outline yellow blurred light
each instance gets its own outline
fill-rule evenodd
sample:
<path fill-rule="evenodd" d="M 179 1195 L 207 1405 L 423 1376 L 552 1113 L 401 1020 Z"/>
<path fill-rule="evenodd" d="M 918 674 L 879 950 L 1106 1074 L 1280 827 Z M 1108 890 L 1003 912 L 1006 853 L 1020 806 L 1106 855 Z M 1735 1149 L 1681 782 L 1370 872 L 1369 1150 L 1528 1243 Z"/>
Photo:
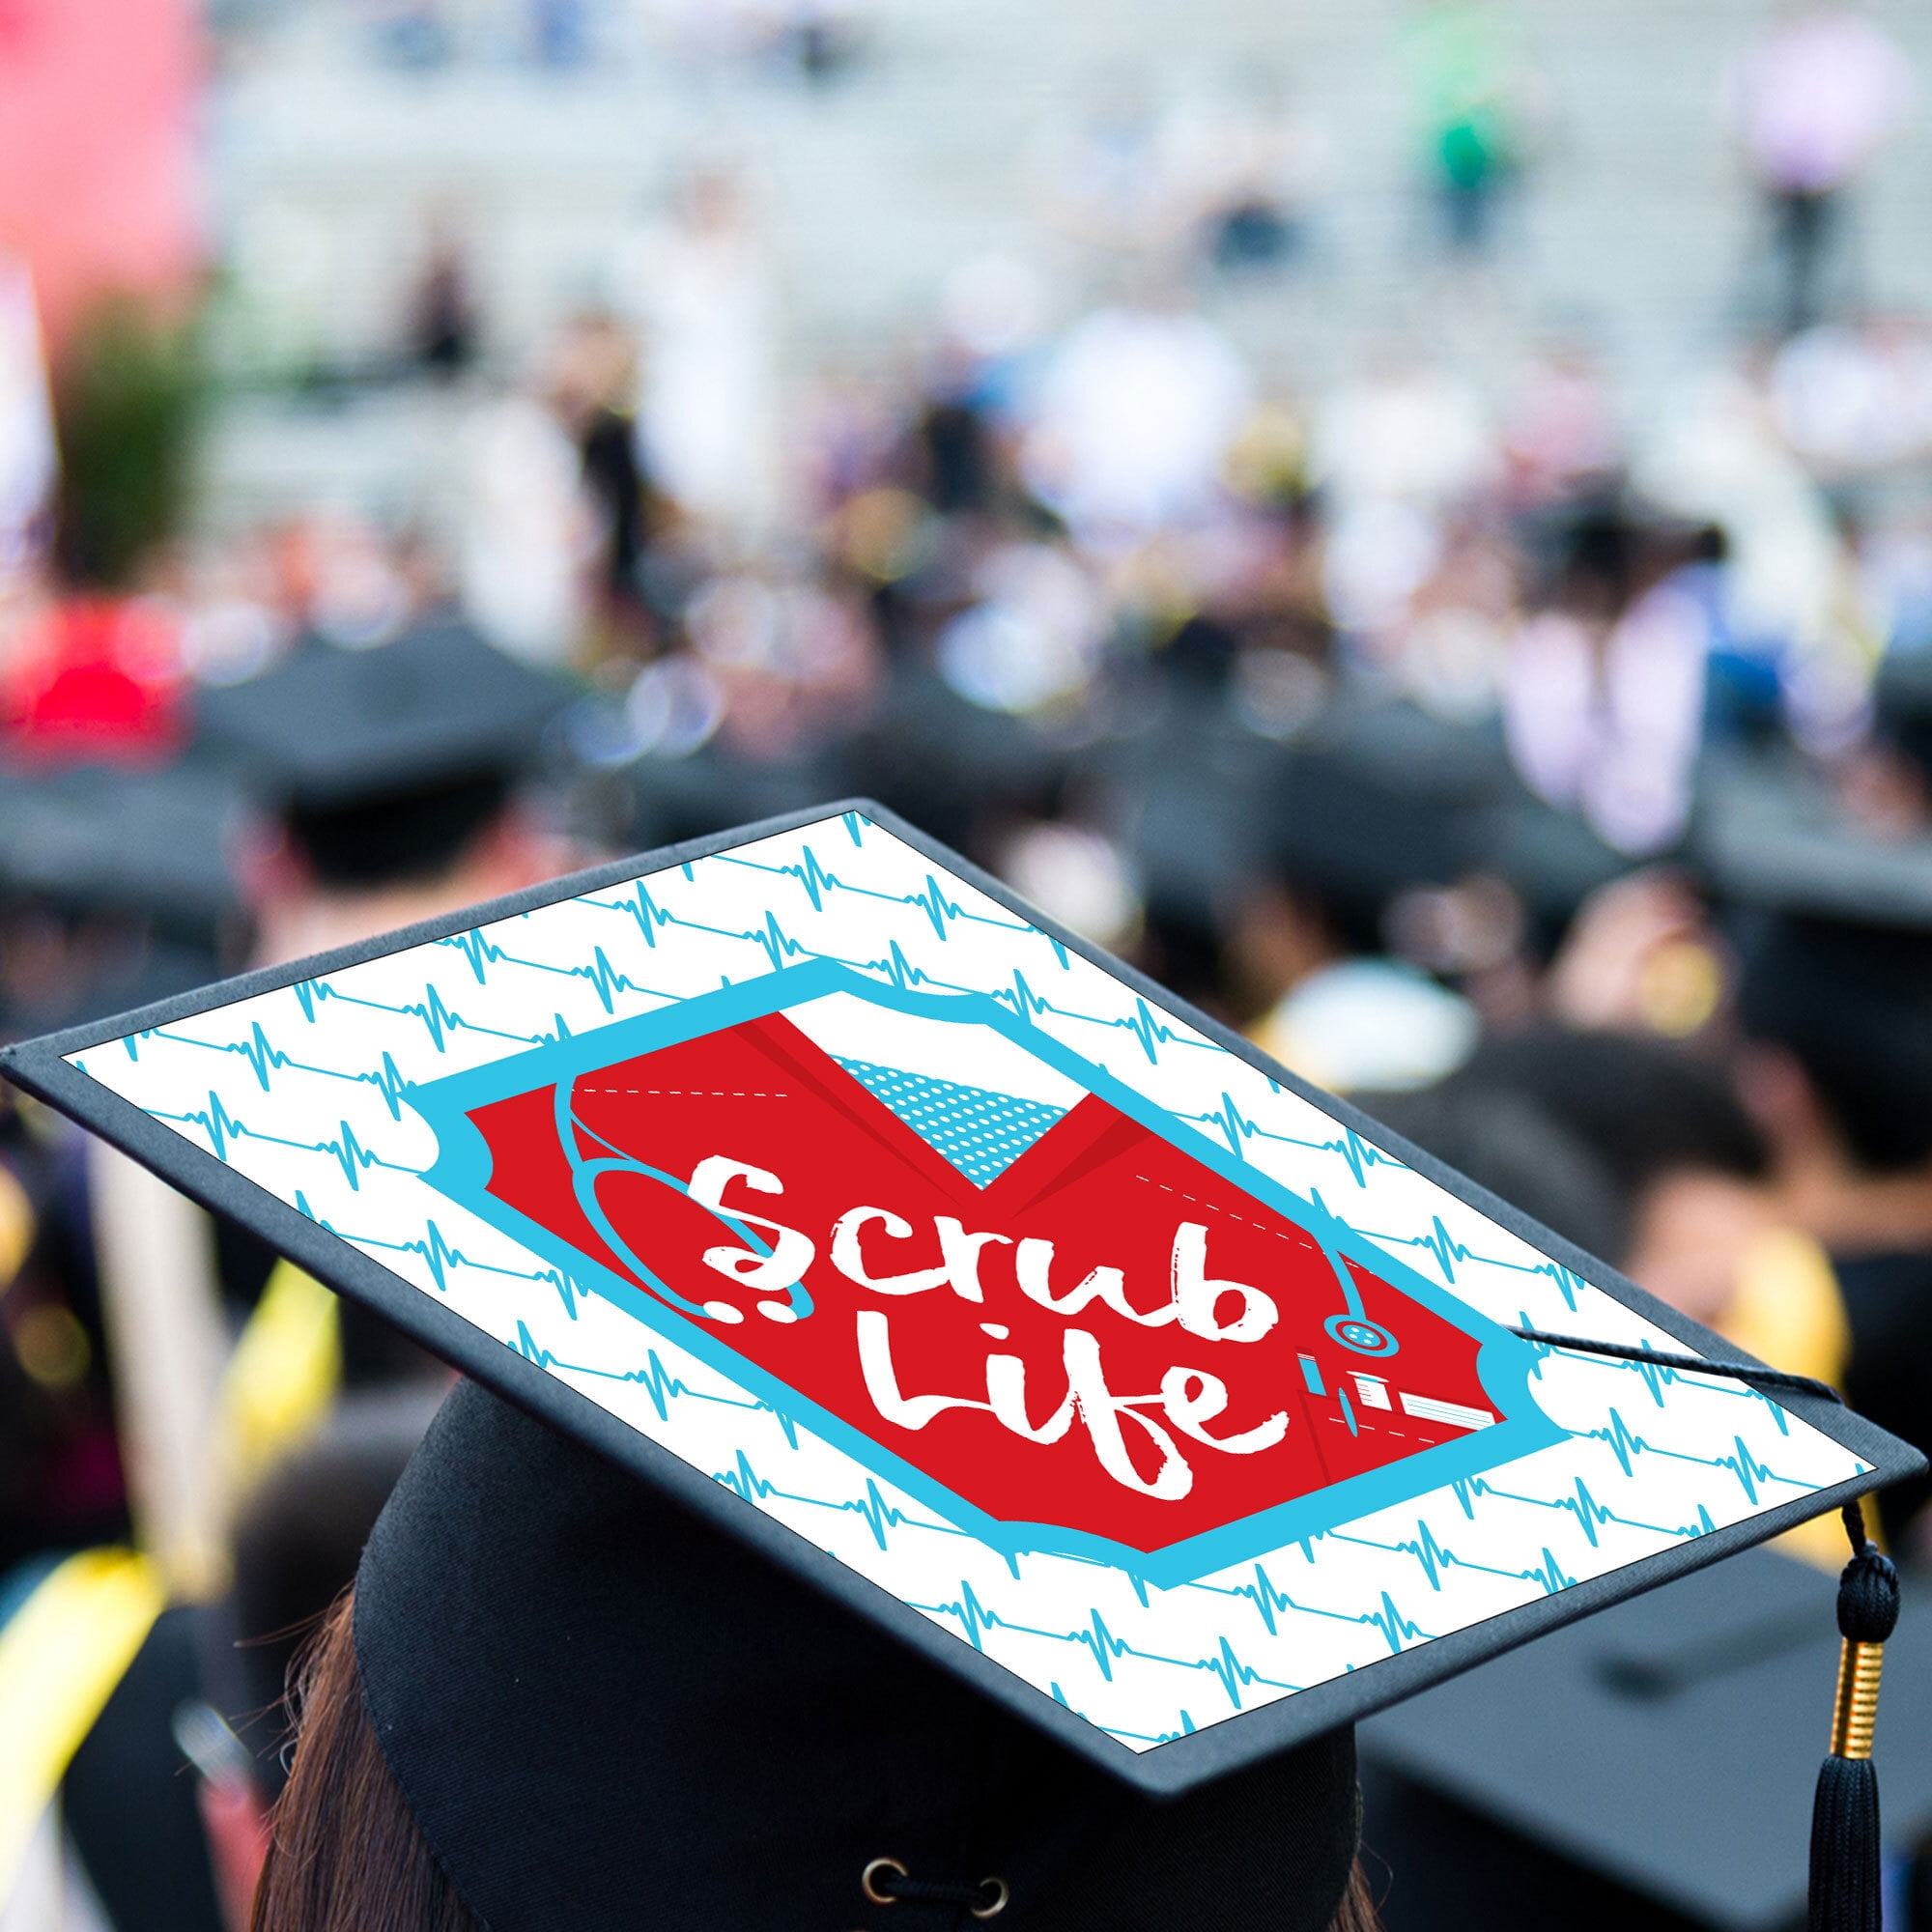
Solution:
<path fill-rule="evenodd" d="M 1679 940 L 1658 947 L 1640 968 L 1636 992 L 1638 1009 L 1645 1026 L 1665 1037 L 1682 1038 L 1698 1032 L 1715 1014 L 1723 993 L 1723 970 L 1711 948 L 1692 940 Z"/>
<path fill-rule="evenodd" d="M 65 1390 L 79 1384 L 92 1363 L 92 1347 L 84 1326 L 68 1307 L 57 1304 L 43 1304 L 26 1311 L 14 1325 L 13 1339 L 16 1356 L 24 1372 L 37 1383 L 52 1390 Z"/>

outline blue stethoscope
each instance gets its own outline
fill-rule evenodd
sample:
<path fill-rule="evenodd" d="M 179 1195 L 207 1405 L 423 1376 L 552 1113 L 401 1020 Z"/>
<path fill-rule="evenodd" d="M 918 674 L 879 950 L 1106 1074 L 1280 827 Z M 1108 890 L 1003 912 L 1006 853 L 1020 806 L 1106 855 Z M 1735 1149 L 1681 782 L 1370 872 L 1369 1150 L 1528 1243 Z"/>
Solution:
<path fill-rule="evenodd" d="M 1372 1358 L 1387 1358 L 1399 1352 L 1400 1344 L 1394 1334 L 1367 1318 L 1359 1292 L 1343 1260 L 1324 1243 L 1324 1250 L 1336 1274 L 1347 1306 L 1343 1312 L 1328 1317 L 1321 1325 L 1329 1338 L 1348 1351 Z"/>

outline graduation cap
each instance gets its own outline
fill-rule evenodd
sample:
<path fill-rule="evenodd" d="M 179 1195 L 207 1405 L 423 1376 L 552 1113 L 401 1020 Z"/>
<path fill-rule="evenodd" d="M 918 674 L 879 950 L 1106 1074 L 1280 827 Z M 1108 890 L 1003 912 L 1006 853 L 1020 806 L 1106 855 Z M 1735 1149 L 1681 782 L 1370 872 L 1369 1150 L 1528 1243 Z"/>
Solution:
<path fill-rule="evenodd" d="M 1913 1168 L 1932 1148 L 1932 831 L 1885 838 L 1857 824 L 1820 785 L 1776 766 L 1745 766 L 1720 776 L 1703 811 L 1699 847 L 1716 891 L 1735 913 L 1742 958 L 1739 1013 L 1748 1033 L 1785 1045 L 1800 1060 L 1858 1157 L 1873 1170 Z"/>
<path fill-rule="evenodd" d="M 1932 933 L 1932 830 L 1907 836 L 1881 836 L 1860 823 L 1813 778 L 1780 761 L 1751 760 L 1721 766 L 1709 779 L 1698 811 L 1694 841 L 1700 863 L 1722 897 L 1776 915 L 1840 923 L 1852 927 Z"/>
<path fill-rule="evenodd" d="M 466 625 L 452 621 L 423 626 L 383 645 L 355 651 L 310 639 L 279 667 L 244 684 L 204 691 L 196 703 L 197 745 L 231 765 L 282 817 L 326 885 L 366 886 L 436 870 L 502 803 L 514 781 L 540 766 L 546 728 L 579 693 L 568 681 L 528 668 L 489 645 Z"/>
<path fill-rule="evenodd" d="M 203 983 L 217 970 L 224 926 L 238 910 L 227 852 L 242 802 L 234 785 L 218 771 L 185 760 L 157 769 L 92 764 L 50 769 L 0 764 L 0 919 L 6 923 L 7 943 L 0 946 L 0 1024 L 14 1035 L 118 1010 Z"/>
<path fill-rule="evenodd" d="M 1719 769 L 1708 785 L 1697 829 L 1699 853 L 1738 955 L 1737 1018 L 1746 1036 L 1795 1060 L 1854 1165 L 1868 1175 L 1910 1174 L 1932 1156 L 1932 832 L 1882 838 L 1859 821 L 1817 781 L 1777 762 L 1751 762 Z M 1926 1259 L 1885 1230 L 1834 1263 L 1856 1336 L 1847 1391 L 1866 1413 L 1920 1439 L 1932 1393 Z M 1888 1529 L 1898 1529 L 1924 1504 L 1932 1486 L 1921 1480 L 1890 1488 L 1880 1500 Z"/>
<path fill-rule="evenodd" d="M 122 910 L 173 915 L 183 923 L 198 926 L 212 923 L 235 904 L 225 849 L 242 799 L 219 771 L 194 762 L 155 769 L 89 765 L 44 770 L 0 765 L 0 885 L 14 895 L 43 897 L 83 910 Z"/>
<path fill-rule="evenodd" d="M 1840 1642 L 1833 1579 L 1773 1551 L 1751 1551 L 1669 1589 L 1616 1607 L 1370 1719 L 1359 1732 L 1368 1799 L 1365 1836 L 1395 1872 L 1387 1912 L 1394 1932 L 1415 1918 L 1447 1932 L 1490 1926 L 1588 1928 L 1651 1922 L 1771 1932 L 1804 1922 L 1808 1875 L 1803 1826 L 1812 1799 L 1810 1762 L 1820 1732 L 1816 1687 L 1829 1680 Z M 1889 1842 L 1910 1847 L 1932 1827 L 1932 1607 L 1909 1601 L 1888 1647 L 1885 1819 Z"/>
<path fill-rule="evenodd" d="M 455 917 L 10 1051 L 10 1076 L 433 1348 L 482 1385 L 453 1397 L 373 1537 L 357 1583 L 355 1657 L 381 1748 L 442 1868 L 491 1925 L 630 1923 L 644 1887 L 663 1925 L 850 1923 L 914 1901 L 1025 1925 L 1325 1924 L 1353 1854 L 1352 1720 L 1869 1491 L 1920 1460 L 1809 1382 L 1775 1375 L 1051 923 L 914 829 L 861 802 L 605 867 Z M 1848 1697 L 1820 1811 L 1830 1898 L 1852 1897 L 1876 1864 L 1867 1690 L 1896 1588 L 1867 1545 L 1848 1572 Z"/>

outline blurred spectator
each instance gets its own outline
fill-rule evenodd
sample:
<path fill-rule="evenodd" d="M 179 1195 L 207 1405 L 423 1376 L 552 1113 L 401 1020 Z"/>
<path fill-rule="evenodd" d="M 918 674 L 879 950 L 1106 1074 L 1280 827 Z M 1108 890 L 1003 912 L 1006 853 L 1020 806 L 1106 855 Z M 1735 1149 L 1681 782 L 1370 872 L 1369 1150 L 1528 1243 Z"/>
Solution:
<path fill-rule="evenodd" d="M 1133 541 L 1159 527 L 1198 523 L 1217 505 L 1222 465 L 1252 402 L 1251 378 L 1234 345 L 1206 318 L 1173 301 L 1106 307 L 1086 316 L 1062 338 L 1041 376 L 1028 424 L 1023 461 L 1030 487 L 1087 541 L 1104 546 Z"/>
<path fill-rule="evenodd" d="M 1782 915 L 1772 918 L 1747 948 L 1738 1015 L 1752 1047 L 1742 1062 L 1746 1093 L 1768 1137 L 1785 1211 L 1831 1249 L 1849 1310 L 1853 1340 L 1848 1397 L 1861 1410 L 1916 1442 L 1927 1441 L 1932 1404 L 1932 938 L 1927 932 L 1828 918 Z M 1880 1513 L 1894 1538 L 1932 1493 L 1932 1484 L 1920 1479 L 1883 1493 Z"/>
<path fill-rule="evenodd" d="M 1605 370 L 1591 351 L 1579 343 L 1558 340 L 1528 361 L 1516 380 L 1501 428 L 1502 450 L 1509 469 L 1508 493 L 1513 506 L 1528 510 L 1605 489 L 1622 460 L 1622 439 L 1615 399 Z"/>
<path fill-rule="evenodd" d="M 1847 194 L 1903 117 L 1911 95 L 1910 70 L 1895 41 L 1861 7 L 1798 1 L 1786 7 L 1745 54 L 1732 80 L 1734 120 L 1749 165 L 1769 207 L 1779 322 L 1788 334 L 1819 321 L 1826 309 L 1826 276 L 1834 252 L 1841 252 Z"/>
<path fill-rule="evenodd" d="M 615 269 L 620 308 L 642 333 L 644 374 L 639 423 L 642 468 L 666 495 L 727 548 L 754 546 L 769 536 L 779 512 L 778 401 L 771 267 L 742 179 L 721 166 L 696 168 L 681 185 L 672 219 L 643 227 L 627 241 Z"/>
<path fill-rule="evenodd" d="M 1244 803 L 1266 813 L 1268 877 L 1243 894 L 1229 923 L 1231 968 L 1256 1016 L 1246 1031 L 1266 1051 L 1318 1084 L 1341 1091 L 1404 1091 L 1430 1085 L 1459 1066 L 1476 1047 L 1480 1023 L 1473 1004 L 1386 948 L 1387 910 L 1403 887 L 1420 878 L 1445 883 L 1458 865 L 1454 832 L 1438 798 L 1393 780 L 1361 754 L 1327 746 L 1296 753 L 1279 774 L 1272 796 Z"/>
<path fill-rule="evenodd" d="M 1545 988 L 1549 1013 L 1567 1027 L 1682 1038 L 1695 1035 L 1717 1016 L 1724 991 L 1727 962 L 1708 930 L 1707 911 L 1686 876 L 1666 867 L 1652 867 L 1626 875 L 1593 894 L 1580 908 L 1548 974 Z"/>
<path fill-rule="evenodd" d="M 341 1403 L 316 1437 L 294 1451 L 242 1506 L 234 1531 L 235 1572 L 231 1596 L 211 1611 L 209 1700 L 245 1745 L 240 1803 L 209 1780 L 200 1791 L 202 1816 L 230 1910 L 231 1932 L 243 1932 L 266 1840 L 269 1809 L 287 1778 L 285 1749 L 293 1722 L 285 1698 L 302 1641 L 353 1578 L 361 1549 L 387 1495 L 440 1401 L 447 1378 L 434 1372 L 419 1379 L 353 1395 Z"/>
<path fill-rule="evenodd" d="M 1771 365 L 1769 391 L 1774 420 L 1790 446 L 1818 473 L 1832 479 L 1878 471 L 1923 454 L 1932 446 L 1932 339 L 1921 317 L 1880 314 L 1859 324 L 1820 325 L 1794 335 L 1781 345 Z"/>
<path fill-rule="evenodd" d="M 1031 161 L 1045 214 L 1057 229 L 1097 251 L 1153 252 L 1174 239 L 1177 210 L 1161 150 L 1158 115 L 1136 78 L 1115 73 L 1083 111 L 1058 115 L 1043 124 L 1033 140 Z"/>
<path fill-rule="evenodd" d="M 577 317 L 558 332 L 552 355 L 547 389 L 551 410 L 579 451 L 583 492 L 596 519 L 589 568 L 593 598 L 608 645 L 640 649 L 649 642 L 650 619 L 644 608 L 641 569 L 645 554 L 649 487 L 639 461 L 635 400 L 637 377 L 635 347 L 628 333 L 611 316 L 594 312 Z"/>
<path fill-rule="evenodd" d="M 479 349 L 480 316 L 464 249 L 446 215 L 432 219 L 422 266 L 411 298 L 408 325 L 408 347 L 412 358 L 431 375 L 447 380 L 463 373 L 473 363 Z"/>
<path fill-rule="evenodd" d="M 327 641 L 353 650 L 389 641 L 413 613 L 412 587 L 381 532 L 365 519 L 347 512 L 311 517 L 299 532 L 307 551 L 308 628 Z"/>
<path fill-rule="evenodd" d="M 243 771 L 262 803 L 269 829 L 245 859 L 245 881 L 256 923 L 255 963 L 277 964 L 518 889 L 567 868 L 572 852 L 533 813 L 518 786 L 536 763 L 543 729 L 574 695 L 570 685 L 505 660 L 462 626 L 445 622 L 417 630 L 375 649 L 351 653 L 318 641 L 300 648 L 273 672 L 230 690 L 204 694 L 200 706 L 200 741 Z"/>
<path fill-rule="evenodd" d="M 1848 582 L 1847 533 L 1833 517 L 1831 502 L 1776 433 L 1762 397 L 1741 370 L 1707 374 L 1677 401 L 1664 425 L 1637 453 L 1632 479 L 1650 504 L 1723 533 L 1724 626 L 1728 637 L 1764 667 L 1776 667 L 1781 723 L 1807 750 L 1826 756 L 1841 754 L 1866 724 L 1874 654 L 1846 597 Z"/>
<path fill-rule="evenodd" d="M 0 691 L 0 706 L 12 750 L 18 760 L 161 763 L 180 749 L 185 739 L 180 629 L 171 612 L 156 601 L 94 597 L 71 599 L 49 608 L 19 630 Z"/>
<path fill-rule="evenodd" d="M 1445 518 L 1458 503 L 1480 496 L 1495 479 L 1499 463 L 1487 412 L 1473 385 L 1419 353 L 1384 346 L 1358 379 L 1338 385 L 1315 416 L 1310 477 L 1327 495 L 1329 522 L 1323 567 L 1325 595 L 1335 619 L 1372 664 L 1387 658 L 1415 595 L 1444 561 Z"/>
<path fill-rule="evenodd" d="M 1175 204 L 1175 223 L 1191 234 L 1206 264 L 1225 275 L 1243 275 L 1276 270 L 1299 260 L 1309 246 L 1310 207 L 1323 184 L 1328 157 L 1328 140 L 1314 120 L 1254 75 L 1229 76 L 1225 81 L 1186 93 L 1163 117 L 1156 132 L 1165 192 Z"/>
<path fill-rule="evenodd" d="M 1512 758 L 1529 787 L 1550 804 L 1578 810 L 1605 844 L 1634 855 L 1649 855 L 1674 844 L 1688 821 L 1704 707 L 1705 657 L 1709 640 L 1704 614 L 1692 598 L 1666 581 L 1621 605 L 1628 566 L 1618 565 L 1619 582 L 1606 582 L 1574 567 L 1559 599 L 1525 621 L 1513 641 L 1504 682 L 1504 720 Z M 1605 526 L 1605 541 L 1628 542 Z"/>
<path fill-rule="evenodd" d="M 1535 1033 L 1486 1046 L 1457 1078 L 1464 1088 L 1519 1094 L 1554 1120 L 1592 1152 L 1619 1191 L 1627 1217 L 1626 1239 L 1610 1259 L 1660 1298 L 1708 1325 L 1723 1326 L 1758 1238 L 1776 1225 L 1776 1203 L 1768 1184 L 1771 1169 L 1766 1145 L 1721 1075 L 1666 1044 L 1612 1033 Z"/>
<path fill-rule="evenodd" d="M 1424 0 L 1405 22 L 1403 51 L 1431 195 L 1437 214 L 1443 245 L 1454 259 L 1474 260 L 1485 255 L 1492 242 L 1497 203 L 1523 162 L 1526 100 L 1512 22 L 1495 0 Z"/>
<path fill-rule="evenodd" d="M 1778 1186 L 1775 1151 L 1742 1105 L 1723 1069 L 1660 1041 L 1614 1032 L 1536 1032 L 1488 1043 L 1460 1072 L 1427 1094 L 1362 1096 L 1371 1112 L 1590 1252 L 1603 1256 L 1659 1298 L 1776 1367 L 1843 1386 L 1857 1405 L 1859 1292 L 1848 1279 L 1842 1293 L 1831 1259 Z M 1835 1571 L 1843 1548 L 1825 1522 L 1788 1534 L 1786 1552 Z"/>
<path fill-rule="evenodd" d="M 577 401 L 571 341 L 567 331 L 553 344 L 529 387 L 478 405 L 462 430 L 457 575 L 464 610 L 492 643 L 532 663 L 558 665 L 570 658 L 582 639 L 600 543 L 599 508 L 586 486 L 583 459 L 568 411 Z"/>
<path fill-rule="evenodd" d="M 821 85 L 834 79 L 859 58 L 865 41 L 865 24 L 860 6 L 853 0 L 770 0 L 765 30 L 772 52 L 794 67 L 805 82 Z"/>
<path fill-rule="evenodd" d="M 527 0 L 529 55 L 537 66 L 554 70 L 569 70 L 584 65 L 592 54 L 591 10 L 587 0 Z"/>

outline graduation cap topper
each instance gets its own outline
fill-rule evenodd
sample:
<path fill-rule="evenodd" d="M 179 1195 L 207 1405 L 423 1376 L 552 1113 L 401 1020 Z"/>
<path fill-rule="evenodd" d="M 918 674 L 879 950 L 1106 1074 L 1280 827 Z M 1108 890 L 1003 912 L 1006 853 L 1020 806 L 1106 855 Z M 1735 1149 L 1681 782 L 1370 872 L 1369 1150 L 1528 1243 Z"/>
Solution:
<path fill-rule="evenodd" d="M 1552 1329 L 1669 1352 L 1715 1340 L 1336 1103 L 1318 1097 L 873 806 L 821 811 L 594 871 L 468 916 L 13 1051 L 8 1073 L 417 1335 L 479 1379 L 654 1482 L 1113 1772 L 1151 1791 L 1174 1791 L 1350 1719 L 1563 1621 L 1753 1542 L 1908 1467 L 1910 1452 L 1841 1409 L 1718 1378 L 1526 1343 L 1512 1328 Z"/>

